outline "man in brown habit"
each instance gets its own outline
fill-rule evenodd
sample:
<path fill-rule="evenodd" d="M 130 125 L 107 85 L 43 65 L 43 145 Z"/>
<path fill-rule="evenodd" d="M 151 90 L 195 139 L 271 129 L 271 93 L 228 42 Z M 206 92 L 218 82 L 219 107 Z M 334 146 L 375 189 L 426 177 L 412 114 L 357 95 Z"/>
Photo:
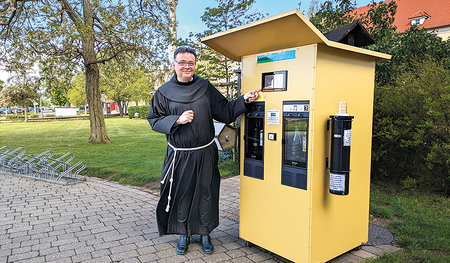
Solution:
<path fill-rule="evenodd" d="M 183 255 L 187 253 L 191 235 L 201 235 L 202 252 L 209 255 L 215 251 L 209 235 L 219 224 L 219 192 L 220 176 L 218 168 L 218 150 L 214 140 L 214 130 L 213 119 L 225 123 L 230 123 L 246 110 L 244 103 L 253 102 L 258 96 L 258 89 L 249 92 L 233 101 L 228 101 L 208 80 L 195 76 L 196 54 L 194 49 L 187 47 L 179 47 L 174 54 L 174 65 L 175 73 L 172 79 L 159 88 L 152 99 L 148 120 L 153 130 L 167 135 L 168 146 L 162 170 L 161 193 L 156 212 L 159 234 L 181 234 L 176 250 L 177 254 Z"/>

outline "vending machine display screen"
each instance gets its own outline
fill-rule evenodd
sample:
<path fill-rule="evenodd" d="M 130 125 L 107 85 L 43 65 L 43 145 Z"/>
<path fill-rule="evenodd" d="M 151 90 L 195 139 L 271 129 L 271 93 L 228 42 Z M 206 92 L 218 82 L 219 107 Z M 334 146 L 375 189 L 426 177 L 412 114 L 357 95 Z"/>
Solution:
<path fill-rule="evenodd" d="M 307 147 L 307 123 L 308 123 L 306 118 L 284 118 L 284 136 L 285 140 L 284 155 L 284 164 L 293 166 L 298 167 L 306 167 Z"/>
<path fill-rule="evenodd" d="M 309 105 L 309 101 L 283 101 L 283 158 L 281 180 L 282 185 L 293 187 L 305 190 L 307 190 L 307 174 L 308 152 L 308 135 Z"/>

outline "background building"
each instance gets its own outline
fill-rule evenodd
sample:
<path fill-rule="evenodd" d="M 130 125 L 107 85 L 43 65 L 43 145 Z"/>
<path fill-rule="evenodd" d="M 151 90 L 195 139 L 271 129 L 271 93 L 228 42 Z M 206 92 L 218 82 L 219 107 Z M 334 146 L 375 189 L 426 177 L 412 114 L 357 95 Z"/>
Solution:
<path fill-rule="evenodd" d="M 395 0 L 397 6 L 397 11 L 394 17 L 395 19 L 394 24 L 397 28 L 397 32 L 404 32 L 412 26 L 414 25 L 420 28 L 425 28 L 432 32 L 434 32 L 445 41 L 450 38 L 450 0 Z M 354 10 L 358 14 L 366 13 L 369 7 L 365 6 Z M 388 3 L 394 0 L 388 0 L 384 3 Z"/>

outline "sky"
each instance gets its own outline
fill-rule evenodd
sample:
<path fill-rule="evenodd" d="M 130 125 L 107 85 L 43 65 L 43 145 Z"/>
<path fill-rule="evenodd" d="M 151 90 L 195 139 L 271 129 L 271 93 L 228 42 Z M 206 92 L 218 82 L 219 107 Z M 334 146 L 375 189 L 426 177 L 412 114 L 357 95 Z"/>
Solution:
<path fill-rule="evenodd" d="M 199 33 L 207 29 L 205 25 L 201 20 L 201 17 L 204 13 L 206 7 L 211 7 L 209 8 L 217 7 L 217 2 L 214 0 L 178 0 L 178 3 L 176 11 L 178 24 L 177 33 L 178 38 L 187 38 L 190 32 Z M 264 14 L 269 14 L 269 17 L 276 15 L 295 9 L 299 9 L 304 15 L 308 11 L 311 0 L 256 0 L 256 2 L 252 7 L 251 11 L 257 11 Z M 368 5 L 372 0 L 356 0 L 357 7 Z M 8 76 L 6 72 L 0 69 L 0 79 L 6 82 Z M 319 2 L 324 2 L 324 0 L 319 0 Z M 376 0 L 375 2 L 380 2 L 380 0 Z M 299 8 L 299 3 L 301 4 Z"/>
<path fill-rule="evenodd" d="M 178 0 L 178 4 L 176 9 L 178 25 L 177 32 L 178 38 L 187 38 L 190 32 L 197 33 L 204 32 L 207 28 L 200 18 L 204 13 L 206 7 L 211 7 L 209 8 L 217 7 L 217 2 L 214 0 Z M 256 2 L 252 7 L 251 11 L 257 11 L 264 14 L 269 14 L 269 17 L 276 15 L 298 8 L 305 16 L 308 11 L 311 0 L 256 0 Z M 372 0 L 356 0 L 356 6 L 359 7 L 368 5 Z M 319 0 L 322 4 L 325 0 Z M 374 2 L 379 2 L 382 0 L 377 0 Z M 300 8 L 299 7 L 299 3 L 301 3 Z"/>

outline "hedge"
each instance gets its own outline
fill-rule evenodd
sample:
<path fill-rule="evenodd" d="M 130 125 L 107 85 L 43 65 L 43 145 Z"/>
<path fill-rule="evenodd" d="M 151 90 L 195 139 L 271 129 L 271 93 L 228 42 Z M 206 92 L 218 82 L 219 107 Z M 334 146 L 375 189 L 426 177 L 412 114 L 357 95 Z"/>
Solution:
<path fill-rule="evenodd" d="M 140 117 L 138 118 L 143 119 L 147 119 L 148 113 L 150 109 L 150 105 L 145 105 L 143 106 L 132 106 L 128 107 L 128 116 L 130 119 L 134 118 L 135 113 L 138 112 Z"/>
<path fill-rule="evenodd" d="M 25 117 L 25 115 L 8 115 L 7 114 L 6 119 L 24 119 Z"/>

